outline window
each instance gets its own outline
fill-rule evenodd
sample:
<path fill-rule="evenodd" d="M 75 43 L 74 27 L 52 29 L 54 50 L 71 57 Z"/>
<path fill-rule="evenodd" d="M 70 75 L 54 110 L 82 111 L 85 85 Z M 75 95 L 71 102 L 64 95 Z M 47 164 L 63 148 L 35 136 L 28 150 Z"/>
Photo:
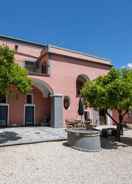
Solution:
<path fill-rule="evenodd" d="M 2 95 L 4 96 L 0 96 L 0 103 L 6 103 L 6 96 Z"/>
<path fill-rule="evenodd" d="M 38 59 L 35 64 L 36 69 L 39 69 L 40 67 L 40 63 Z"/>
<path fill-rule="evenodd" d="M 42 64 L 41 73 L 43 74 L 47 74 L 47 64 Z"/>
<path fill-rule="evenodd" d="M 64 108 L 67 110 L 70 106 L 70 97 L 68 96 L 64 96 Z"/>
<path fill-rule="evenodd" d="M 32 94 L 28 94 L 26 97 L 26 103 L 28 104 L 32 104 L 33 103 L 32 100 L 33 102 L 32 98 Z"/>
<path fill-rule="evenodd" d="M 18 45 L 16 45 L 14 47 L 16 52 L 17 50 L 18 52 Z"/>
<path fill-rule="evenodd" d="M 38 61 L 25 61 L 25 68 L 29 71 L 29 75 L 30 74 L 38 75 L 36 74 L 40 75 L 43 74 L 41 75 L 49 73 L 48 72 L 48 67 L 47 63 L 41 63 L 41 62 L 37 60 Z"/>
<path fill-rule="evenodd" d="M 36 62 L 32 61 L 25 61 L 25 65 L 26 69 L 30 72 L 35 72 L 36 66 Z"/>
<path fill-rule="evenodd" d="M 80 92 L 86 81 L 90 79 L 84 74 L 82 74 L 78 76 L 76 82 L 76 96 L 79 96 L 80 94 Z"/>

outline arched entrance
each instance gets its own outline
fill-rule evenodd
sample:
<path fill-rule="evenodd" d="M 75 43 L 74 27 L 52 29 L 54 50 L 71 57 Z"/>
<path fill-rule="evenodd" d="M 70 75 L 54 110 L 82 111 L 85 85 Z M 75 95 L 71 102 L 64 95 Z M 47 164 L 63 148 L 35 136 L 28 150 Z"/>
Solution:
<path fill-rule="evenodd" d="M 25 107 L 25 112 L 27 115 L 27 117 L 25 113 L 25 124 L 26 126 L 26 118 L 28 121 L 28 119 L 32 120 L 32 123 L 34 120 L 34 124 L 39 125 L 47 126 L 51 126 L 51 97 L 54 93 L 51 87 L 44 81 L 39 79 L 33 78 L 32 77 L 33 86 L 34 86 L 32 91 L 33 97 L 33 103 L 31 104 L 26 104 Z M 29 95 L 30 97 L 30 94 Z M 28 95 L 27 96 L 28 98 Z"/>
<path fill-rule="evenodd" d="M 42 93 L 45 98 L 47 98 L 48 101 L 49 99 L 50 105 L 50 126 L 57 128 L 60 128 L 64 126 L 63 113 L 63 101 L 62 103 L 63 99 L 63 95 L 59 94 L 55 94 L 53 90 L 50 86 L 49 84 L 48 84 L 44 81 L 37 78 L 36 80 L 36 78 L 32 78 L 33 81 L 33 85 L 37 87 Z M 45 123 L 43 124 L 47 125 L 47 121 L 48 120 L 44 119 Z M 47 104 L 42 104 L 45 105 Z"/>
<path fill-rule="evenodd" d="M 45 126 L 50 126 L 51 114 L 50 116 L 51 110 L 51 101 L 50 96 L 48 96 L 40 90 L 37 86 L 33 85 L 32 90 L 32 91 L 25 96 L 24 113 L 24 125 L 27 126 L 32 126 L 36 125 Z"/>

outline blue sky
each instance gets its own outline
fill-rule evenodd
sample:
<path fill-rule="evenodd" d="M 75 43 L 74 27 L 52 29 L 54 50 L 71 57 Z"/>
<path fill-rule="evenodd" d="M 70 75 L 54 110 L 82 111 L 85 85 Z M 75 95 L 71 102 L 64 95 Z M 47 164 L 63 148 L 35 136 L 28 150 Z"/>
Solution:
<path fill-rule="evenodd" d="M 85 52 L 89 54 L 111 59 L 113 63 L 116 67 L 126 66 L 128 63 L 132 63 L 132 0 L 64 0 L 54 0 L 50 1 L 40 0 L 24 0 L 20 1 L 16 0 L 8 1 L 5 0 L 0 2 L 0 34 L 3 34 L 17 37 L 32 41 L 55 44 L 62 47 L 73 49 Z"/>

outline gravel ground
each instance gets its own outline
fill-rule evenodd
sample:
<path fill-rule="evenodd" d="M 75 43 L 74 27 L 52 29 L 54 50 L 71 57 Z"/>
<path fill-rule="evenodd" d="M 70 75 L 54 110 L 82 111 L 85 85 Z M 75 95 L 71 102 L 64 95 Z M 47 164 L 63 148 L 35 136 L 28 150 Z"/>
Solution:
<path fill-rule="evenodd" d="M 104 149 L 100 152 L 92 153 L 87 152 L 83 152 L 72 149 L 64 144 L 66 142 L 51 142 L 35 144 L 18 146 L 2 147 L 0 149 L 0 184 L 132 184 L 132 135 L 129 131 L 129 136 L 131 142 L 129 146 L 123 145 L 118 146 L 118 148 Z"/>

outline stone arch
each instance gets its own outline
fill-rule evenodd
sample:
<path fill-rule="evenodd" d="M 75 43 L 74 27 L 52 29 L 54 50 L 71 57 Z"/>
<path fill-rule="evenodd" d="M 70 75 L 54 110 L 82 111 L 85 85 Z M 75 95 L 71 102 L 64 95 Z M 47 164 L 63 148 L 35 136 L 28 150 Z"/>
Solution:
<path fill-rule="evenodd" d="M 32 78 L 33 84 L 35 87 L 36 87 L 42 92 L 43 96 L 47 97 L 52 96 L 54 95 L 54 91 L 53 90 L 48 83 L 42 80 L 34 78 Z"/>

